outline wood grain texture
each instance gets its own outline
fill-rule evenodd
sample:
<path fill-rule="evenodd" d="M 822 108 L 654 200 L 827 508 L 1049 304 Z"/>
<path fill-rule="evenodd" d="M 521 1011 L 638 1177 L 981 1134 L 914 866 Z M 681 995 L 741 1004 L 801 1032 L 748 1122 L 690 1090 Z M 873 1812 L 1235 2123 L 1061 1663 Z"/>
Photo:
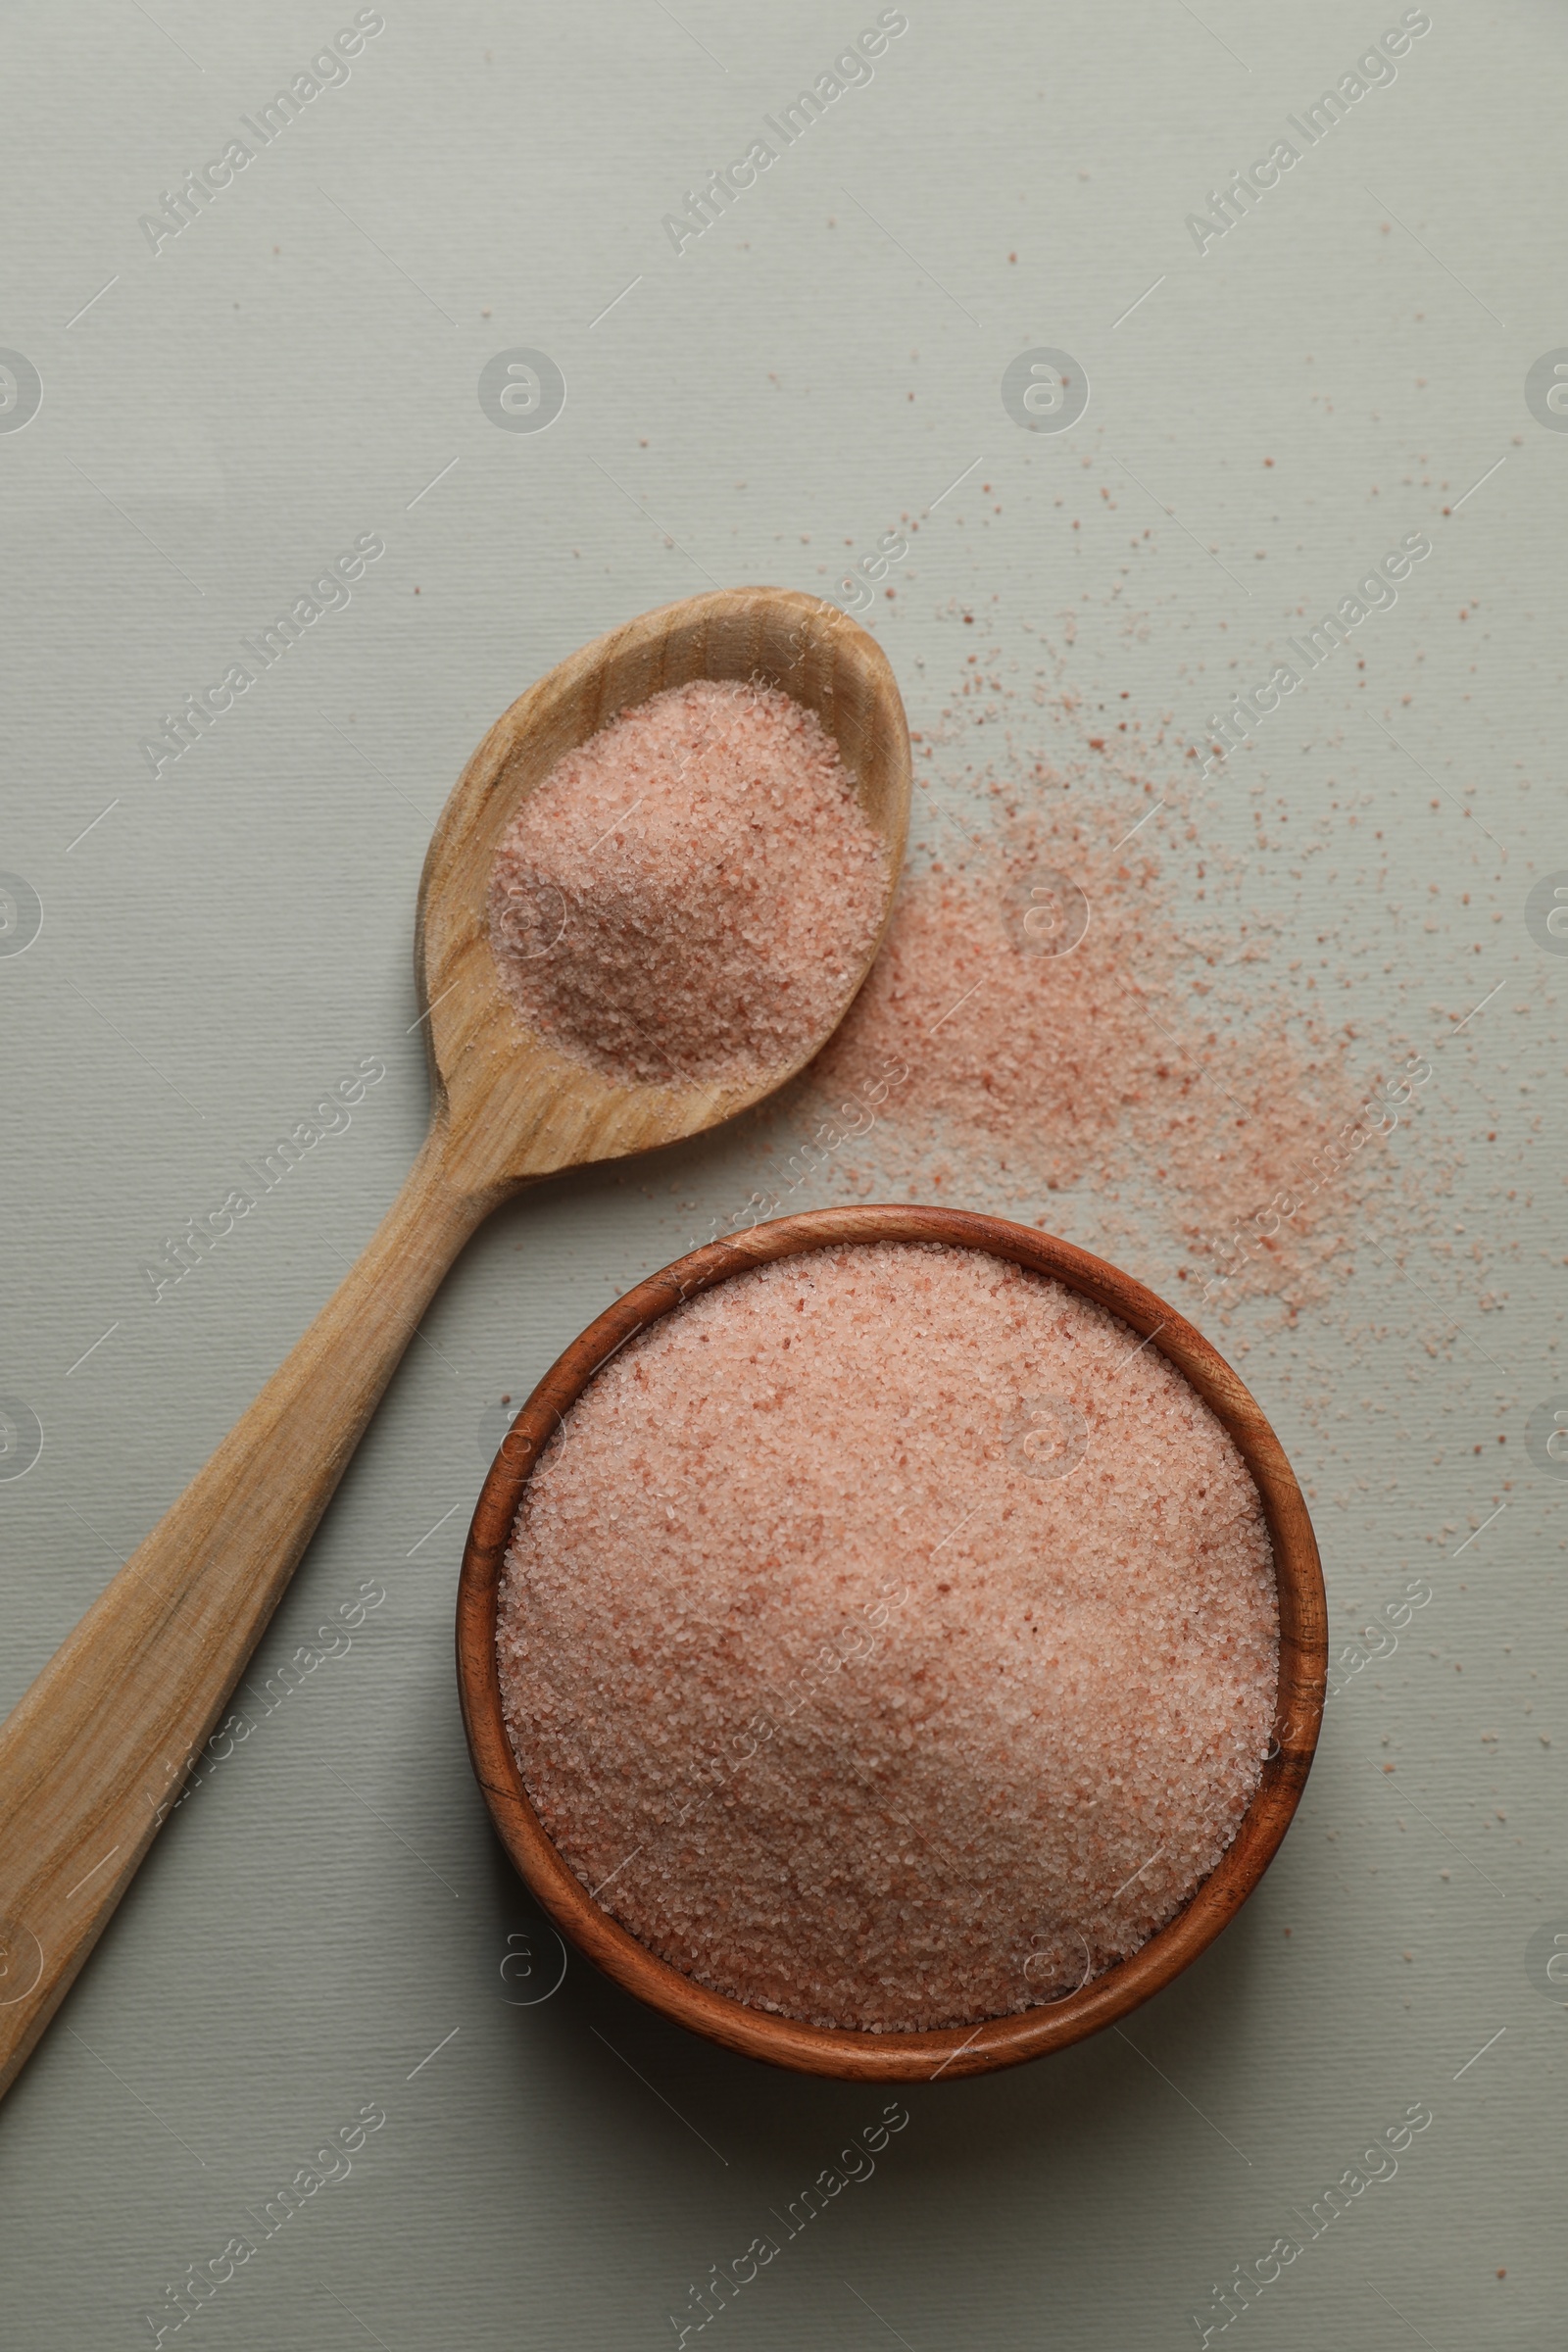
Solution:
<path fill-rule="evenodd" d="M 119 1901 L 260 1639 L 415 1328 L 459 1250 L 485 1215 L 533 1178 L 694 1135 L 744 1108 L 794 1074 L 825 1038 L 752 1089 L 614 1087 L 532 1038 L 505 997 L 485 929 L 489 872 L 500 832 L 559 759 L 631 703 L 693 678 L 750 679 L 780 686 L 815 710 L 833 736 L 889 855 L 883 931 L 905 850 L 910 760 L 901 697 L 881 648 L 835 608 L 791 591 L 752 587 L 697 598 L 643 616 L 573 655 L 521 697 L 491 729 L 455 787 L 432 837 L 418 897 L 415 967 L 430 1049 L 431 1129 L 409 1179 L 358 1264 L 214 1455 L 80 1622 L 0 1728 L 0 2093 L 14 2079 Z M 834 1019 L 841 1017 L 871 965 L 874 945 L 852 973 Z"/>
<path fill-rule="evenodd" d="M 1253 1396 L 1201 1333 L 1136 1280 L 1071 1244 L 1002 1219 L 946 1209 L 876 1206 L 819 1210 L 773 1222 L 696 1251 L 623 1295 L 570 1346 L 525 1402 L 487 1476 L 465 1549 L 457 1618 L 458 1677 L 471 1758 L 498 1834 L 519 1874 L 561 1932 L 618 1984 L 675 2021 L 742 2054 L 800 2072 L 874 2082 L 945 2079 L 996 2070 L 1062 2048 L 1115 2022 L 1168 1984 L 1213 1940 L 1256 1885 L 1283 1838 L 1307 1777 L 1320 1727 L 1326 1681 L 1328 1620 L 1318 1553 L 1306 1506 L 1280 1444 Z M 1174 1920 L 1130 1957 L 1071 1996 L 976 2027 L 908 2034 L 828 2030 L 775 2016 L 710 1990 L 656 1957 L 593 1900 L 546 1833 L 525 1790 L 504 1724 L 496 1648 L 497 1604 L 506 1549 L 527 1480 L 545 1444 L 595 1372 L 629 1337 L 717 1284 L 765 1261 L 847 1243 L 929 1240 L 984 1250 L 1054 1278 L 1123 1318 L 1182 1373 L 1233 1437 L 1258 1488 L 1272 1540 L 1280 1612 L 1280 1659 L 1273 1753 L 1230 1848 Z"/>

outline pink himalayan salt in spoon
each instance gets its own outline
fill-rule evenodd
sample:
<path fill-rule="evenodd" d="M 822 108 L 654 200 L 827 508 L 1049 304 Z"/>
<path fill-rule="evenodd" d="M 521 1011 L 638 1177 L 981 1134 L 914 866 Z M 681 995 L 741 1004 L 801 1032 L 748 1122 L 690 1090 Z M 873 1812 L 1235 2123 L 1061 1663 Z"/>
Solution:
<path fill-rule="evenodd" d="M 497 849 L 490 895 L 490 934 L 508 993 L 528 1029 L 562 1053 L 623 1085 L 720 1079 L 746 1086 L 798 1059 L 831 1025 L 882 923 L 888 885 L 887 850 L 859 804 L 835 743 L 814 712 L 773 686 L 700 678 L 637 704 L 562 760 L 519 808 Z"/>
<path fill-rule="evenodd" d="M 501 1594 L 497 1654 L 507 1726 L 529 1796 L 571 1869 L 634 1936 L 672 1965 L 733 1999 L 818 2025 L 899 2032 L 970 2024 L 1061 1996 L 1146 1942 L 1218 1862 L 1257 1784 L 1276 1695 L 1278 1624 L 1271 1552 L 1259 1498 L 1233 1441 L 1176 1369 L 1108 1312 L 1051 1280 L 980 1251 L 927 1244 L 851 1245 L 742 1274 L 642 1333 L 591 1382 L 525 1491 Z"/>

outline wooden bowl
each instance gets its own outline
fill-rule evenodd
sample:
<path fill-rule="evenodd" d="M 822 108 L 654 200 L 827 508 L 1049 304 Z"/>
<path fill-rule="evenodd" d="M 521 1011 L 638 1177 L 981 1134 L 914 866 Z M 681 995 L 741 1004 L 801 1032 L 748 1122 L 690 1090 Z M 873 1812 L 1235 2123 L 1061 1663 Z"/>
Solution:
<path fill-rule="evenodd" d="M 1326 1606 L 1317 1547 L 1304 1500 L 1275 1434 L 1238 1376 L 1192 1325 L 1134 1279 L 1069 1243 L 996 1217 L 938 1208 L 877 1206 L 824 1209 L 775 1221 L 699 1250 L 630 1290 L 588 1327 L 532 1392 L 487 1475 L 466 1543 L 460 1583 L 456 1641 L 460 1692 L 472 1762 L 502 1842 L 529 1889 L 563 1935 L 626 1989 L 675 2021 L 738 2052 L 797 2071 L 855 2080 L 908 2081 L 983 2073 L 1060 2049 L 1117 2021 L 1164 1986 L 1213 1940 L 1256 1885 L 1284 1837 L 1310 1768 L 1321 1720 L 1327 1668 Z M 1273 1751 L 1230 1847 L 1174 1919 L 1133 1954 L 1067 1997 L 975 2026 L 912 2033 L 824 2029 L 754 2008 L 708 1988 L 658 1958 L 595 1902 L 546 1833 L 526 1792 L 504 1723 L 495 1641 L 500 1578 L 521 1495 L 542 1448 L 596 1371 L 631 1336 L 714 1285 L 772 1259 L 849 1243 L 936 1242 L 985 1250 L 1054 1279 L 1116 1314 L 1154 1345 L 1203 1399 L 1234 1440 L 1257 1487 L 1273 1544 L 1281 1637 Z"/>

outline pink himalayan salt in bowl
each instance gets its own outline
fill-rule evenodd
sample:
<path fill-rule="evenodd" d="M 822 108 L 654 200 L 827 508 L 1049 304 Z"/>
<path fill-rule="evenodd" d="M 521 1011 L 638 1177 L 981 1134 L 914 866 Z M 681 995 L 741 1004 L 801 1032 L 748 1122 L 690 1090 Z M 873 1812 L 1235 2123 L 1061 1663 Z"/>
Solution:
<path fill-rule="evenodd" d="M 460 1635 L 466 1713 L 481 1780 L 510 1849 L 555 1918 L 625 1984 L 731 2045 L 812 2071 L 907 2076 L 1010 2063 L 1123 2015 L 1203 1947 L 1266 1865 L 1291 1816 L 1315 1741 L 1325 1643 L 1320 1577 L 1304 1506 L 1266 1422 L 1202 1338 L 1128 1278 L 1048 1236 L 955 1211 L 820 1211 L 702 1251 L 616 1303 L 536 1392 L 489 1479 L 466 1557 Z"/>
<path fill-rule="evenodd" d="M 636 703 L 561 760 L 518 809 L 496 849 L 489 898 L 490 938 L 508 997 L 529 1031 L 564 1054 L 623 1086 L 715 1081 L 750 1088 L 796 1061 L 830 1029 L 878 934 L 887 899 L 887 853 L 821 718 L 779 687 L 702 677 Z"/>

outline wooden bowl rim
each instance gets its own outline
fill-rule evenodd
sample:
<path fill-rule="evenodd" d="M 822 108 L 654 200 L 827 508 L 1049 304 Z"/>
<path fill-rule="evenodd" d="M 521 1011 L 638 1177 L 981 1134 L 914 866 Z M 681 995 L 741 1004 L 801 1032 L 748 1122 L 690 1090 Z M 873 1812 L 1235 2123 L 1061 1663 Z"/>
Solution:
<path fill-rule="evenodd" d="M 810 1210 L 698 1249 L 626 1292 L 575 1339 L 528 1396 L 487 1474 L 465 1546 L 457 1609 L 458 1685 L 471 1759 L 498 1834 L 515 1869 L 560 1932 L 618 1984 L 671 2019 L 732 2050 L 796 2071 L 852 2080 L 902 2082 L 978 2074 L 1032 2059 L 1112 2025 L 1165 1986 L 1213 1940 L 1258 1883 L 1290 1825 L 1315 1752 L 1327 1680 L 1327 1614 L 1318 1550 L 1304 1500 L 1276 1434 L 1235 1371 L 1194 1325 L 1132 1277 L 1070 1243 L 1004 1219 L 948 1208 L 890 1205 Z M 657 1957 L 595 1902 L 548 1836 L 525 1790 L 504 1723 L 495 1638 L 500 1577 L 522 1491 L 545 1444 L 597 1371 L 634 1335 L 716 1284 L 768 1261 L 846 1244 L 935 1241 L 984 1250 L 1049 1276 L 1104 1306 L 1152 1343 L 1197 1391 L 1234 1439 L 1257 1486 L 1272 1539 L 1280 1613 L 1280 1665 L 1272 1753 L 1229 1848 L 1176 1916 L 1135 1953 L 1069 1996 L 974 2027 L 903 2034 L 821 2028 L 754 2008 L 706 1987 Z"/>

